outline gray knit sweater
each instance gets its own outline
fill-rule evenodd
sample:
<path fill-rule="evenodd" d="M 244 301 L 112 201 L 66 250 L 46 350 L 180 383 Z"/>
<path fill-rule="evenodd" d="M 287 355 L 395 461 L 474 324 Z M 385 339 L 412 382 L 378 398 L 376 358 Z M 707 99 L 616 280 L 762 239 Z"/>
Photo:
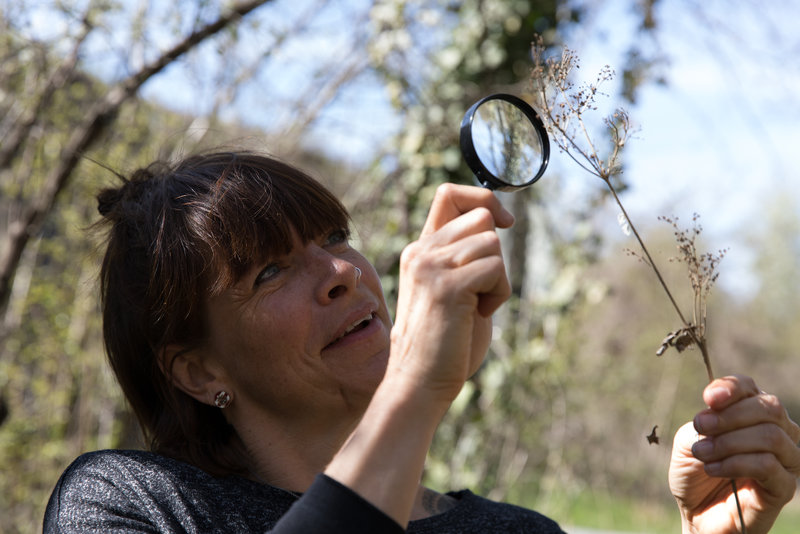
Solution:
<path fill-rule="evenodd" d="M 155 454 L 141 451 L 99 451 L 81 456 L 64 472 L 51 496 L 44 519 L 44 533 L 66 534 L 95 532 L 112 533 L 302 533 L 402 533 L 403 529 L 379 510 L 346 487 L 323 475 L 319 475 L 309 490 L 300 499 L 286 491 L 235 476 L 216 478 L 193 466 Z M 516 506 L 492 502 L 464 490 L 448 494 L 460 501 L 452 510 L 429 518 L 410 522 L 407 532 L 412 534 L 489 533 L 564 534 L 555 522 L 535 512 Z"/>

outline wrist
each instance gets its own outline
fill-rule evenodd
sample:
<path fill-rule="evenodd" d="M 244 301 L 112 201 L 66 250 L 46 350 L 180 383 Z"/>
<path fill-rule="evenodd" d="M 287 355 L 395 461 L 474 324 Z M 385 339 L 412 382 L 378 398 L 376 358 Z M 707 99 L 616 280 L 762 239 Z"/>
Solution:
<path fill-rule="evenodd" d="M 375 397 L 395 410 L 415 413 L 419 416 L 429 418 L 437 424 L 448 410 L 463 386 L 463 380 L 457 379 L 441 380 L 434 380 L 422 373 L 397 365 L 392 366 L 391 361 L 383 379 L 376 390 Z"/>

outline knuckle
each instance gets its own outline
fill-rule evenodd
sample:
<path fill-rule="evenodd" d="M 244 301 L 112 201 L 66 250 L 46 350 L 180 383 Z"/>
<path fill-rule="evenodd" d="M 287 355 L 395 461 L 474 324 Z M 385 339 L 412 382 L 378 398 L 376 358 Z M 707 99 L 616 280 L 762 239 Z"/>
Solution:
<path fill-rule="evenodd" d="M 446 182 L 439 185 L 436 190 L 435 195 L 437 197 L 447 197 L 453 194 L 455 190 L 455 185 L 449 182 Z"/>
<path fill-rule="evenodd" d="M 772 421 L 781 422 L 786 416 L 786 412 L 781 402 L 776 395 L 768 394 L 762 394 L 760 397 L 760 403 L 765 409 L 767 414 Z"/>
<path fill-rule="evenodd" d="M 776 451 L 780 449 L 780 447 L 784 446 L 786 437 L 785 433 L 778 427 L 774 425 L 767 425 L 762 434 L 763 442 L 767 449 L 771 451 Z"/>
<path fill-rule="evenodd" d="M 496 293 L 500 296 L 504 298 L 510 297 L 512 293 L 512 289 L 507 275 L 504 261 L 499 257 L 495 257 L 495 262 L 494 267 L 498 275 L 498 282 L 496 288 Z"/>
<path fill-rule="evenodd" d="M 800 451 L 794 451 L 794 455 L 790 462 L 789 461 L 785 467 L 788 472 L 793 473 L 796 477 L 800 477 Z"/>
<path fill-rule="evenodd" d="M 750 468 L 754 473 L 758 473 L 762 477 L 767 476 L 772 467 L 771 466 L 771 455 L 761 453 L 759 454 L 754 454 L 748 455 L 745 459 L 750 464 Z"/>
<path fill-rule="evenodd" d="M 501 246 L 501 242 L 500 238 L 496 232 L 492 230 L 486 231 L 481 234 L 481 238 L 484 240 L 486 245 L 494 249 L 499 250 Z"/>
<path fill-rule="evenodd" d="M 476 222 L 482 226 L 492 225 L 492 227 L 494 223 L 494 219 L 492 214 L 490 210 L 485 207 L 476 207 L 473 212 Z"/>
<path fill-rule="evenodd" d="M 770 478 L 779 476 L 782 471 L 784 471 L 784 468 L 775 455 L 767 453 L 768 454 L 762 454 L 757 456 L 758 467 L 760 471 Z"/>
<path fill-rule="evenodd" d="M 790 420 L 788 421 L 789 425 L 787 432 L 793 444 L 798 445 L 798 442 L 800 442 L 800 427 L 794 421 Z"/>
<path fill-rule="evenodd" d="M 424 256 L 422 253 L 424 247 L 418 242 L 412 242 L 404 248 L 401 253 L 400 260 L 401 269 L 405 270 L 414 269 L 425 263 Z"/>
<path fill-rule="evenodd" d="M 750 454 L 732 458 L 732 474 L 751 477 L 762 480 L 769 479 L 775 476 L 781 468 L 775 456 L 769 453 L 758 453 L 756 454 Z"/>
<path fill-rule="evenodd" d="M 412 242 L 404 247 L 401 253 L 400 259 L 401 263 L 406 263 L 414 259 L 417 255 L 419 246 L 418 242 Z"/>
<path fill-rule="evenodd" d="M 491 211 L 485 207 L 481 206 L 472 208 L 465 216 L 463 220 L 464 228 L 471 233 L 478 233 L 481 231 L 494 230 L 495 226 L 494 217 Z"/>
<path fill-rule="evenodd" d="M 728 378 L 738 385 L 741 390 L 752 392 L 758 392 L 759 390 L 756 385 L 754 380 L 750 376 L 739 374 L 733 374 Z"/>

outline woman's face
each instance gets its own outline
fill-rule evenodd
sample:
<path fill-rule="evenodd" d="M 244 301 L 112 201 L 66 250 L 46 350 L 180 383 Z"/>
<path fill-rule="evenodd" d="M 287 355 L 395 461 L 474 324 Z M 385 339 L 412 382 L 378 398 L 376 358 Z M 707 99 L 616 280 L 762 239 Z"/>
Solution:
<path fill-rule="evenodd" d="M 333 417 L 352 412 L 360 415 L 383 376 L 389 353 L 389 335 L 391 323 L 378 276 L 371 264 L 349 244 L 346 230 L 335 230 L 304 245 L 295 233 L 291 251 L 284 256 L 272 258 L 251 268 L 237 284 L 207 302 L 208 336 L 202 350 L 217 366 L 226 388 L 232 393 L 237 410 L 251 409 L 269 417 L 300 423 L 310 418 Z M 362 273 L 357 279 L 357 267 Z"/>

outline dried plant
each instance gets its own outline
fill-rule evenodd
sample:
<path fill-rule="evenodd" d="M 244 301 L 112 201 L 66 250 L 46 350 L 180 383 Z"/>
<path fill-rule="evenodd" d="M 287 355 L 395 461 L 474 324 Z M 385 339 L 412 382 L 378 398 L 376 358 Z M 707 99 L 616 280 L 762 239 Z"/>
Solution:
<path fill-rule="evenodd" d="M 727 251 L 722 250 L 715 254 L 698 252 L 697 240 L 703 229 L 698 223 L 699 215 L 694 215 L 692 228 L 687 230 L 678 227 L 678 218 L 659 217 L 672 226 L 679 254 L 670 260 L 686 264 L 694 298 L 691 318 L 685 316 L 619 197 L 614 177 L 621 173 L 620 159 L 623 148 L 635 133 L 628 112 L 619 108 L 603 120 L 608 135 L 604 142 L 608 145 L 605 152 L 599 151 L 599 144 L 587 123 L 586 115 L 598 110 L 596 99 L 603 84 L 613 79 L 614 73 L 610 66 L 603 67 L 593 83 L 576 86 L 572 80 L 572 72 L 579 68 L 579 59 L 575 52 L 565 47 L 559 57 L 547 57 L 542 37 L 536 37 L 532 47 L 533 67 L 531 81 L 534 104 L 538 109 L 554 144 L 585 170 L 603 180 L 620 210 L 619 220 L 625 232 L 633 233 L 641 249 L 641 253 L 629 251 L 641 260 L 653 271 L 681 322 L 681 327 L 667 335 L 656 352 L 659 356 L 672 346 L 679 352 L 696 346 L 700 351 L 710 382 L 714 379 L 706 338 L 706 303 L 711 289 L 718 277 L 717 267 Z M 746 534 L 735 482 L 732 478 L 731 483 L 736 502 L 743 534 Z M 648 439 L 648 443 L 658 443 L 655 426 Z"/>
<path fill-rule="evenodd" d="M 678 224 L 678 218 L 659 217 L 659 219 L 671 225 L 677 246 L 678 255 L 670 259 L 671 262 L 685 263 L 687 267 L 687 272 L 693 294 L 692 319 L 690 323 L 693 331 L 689 332 L 685 327 L 668 335 L 663 341 L 657 352 L 659 356 L 669 347 L 675 347 L 678 352 L 682 352 L 686 348 L 692 347 L 694 338 L 705 341 L 706 335 L 707 299 L 719 275 L 717 268 L 728 249 L 721 249 L 716 254 L 708 252 L 702 253 L 698 251 L 697 240 L 703 231 L 698 222 L 700 216 L 695 213 L 692 218 L 692 228 L 688 230 L 680 228 Z M 706 354 L 704 355 L 709 379 L 713 379 L 713 374 Z"/>
<path fill-rule="evenodd" d="M 545 114 L 544 119 L 554 143 L 584 169 L 608 183 L 620 172 L 619 159 L 623 147 L 634 133 L 627 112 L 620 108 L 603 120 L 611 136 L 611 146 L 607 155 L 602 157 L 584 119 L 585 113 L 597 111 L 596 97 L 603 94 L 599 90 L 603 84 L 613 79 L 614 73 L 610 66 L 605 66 L 592 84 L 586 84 L 576 87 L 571 79 L 571 72 L 579 67 L 579 59 L 572 49 L 565 49 L 559 58 L 545 58 L 545 49 L 542 38 L 538 38 L 533 47 L 534 66 L 531 77 L 535 105 Z"/>
<path fill-rule="evenodd" d="M 623 109 L 618 109 L 603 121 L 609 135 L 607 141 L 609 147 L 604 154 L 598 148 L 598 143 L 590 132 L 585 115 L 598 109 L 596 99 L 601 93 L 599 87 L 613 78 L 615 72 L 608 66 L 603 67 L 594 82 L 576 87 L 572 79 L 572 72 L 579 67 L 579 60 L 574 51 L 567 49 L 558 57 L 546 58 L 543 42 L 540 36 L 533 44 L 534 66 L 531 77 L 533 97 L 554 143 L 585 170 L 603 180 L 620 210 L 620 221 L 626 230 L 632 232 L 641 248 L 641 255 L 633 253 L 651 268 L 681 321 L 683 327 L 668 335 L 657 352 L 660 356 L 670 345 L 681 351 L 691 346 L 697 346 L 702 354 L 710 381 L 714 378 L 708 354 L 705 333 L 705 303 L 712 285 L 718 276 L 716 268 L 723 255 L 698 254 L 696 240 L 701 231 L 695 215 L 695 226 L 691 231 L 679 230 L 676 219 L 663 218 L 674 226 L 680 254 L 676 259 L 687 264 L 694 294 L 694 308 L 691 320 L 686 318 L 619 197 L 614 179 L 621 171 L 620 158 L 623 148 L 634 132 L 628 113 Z"/>

